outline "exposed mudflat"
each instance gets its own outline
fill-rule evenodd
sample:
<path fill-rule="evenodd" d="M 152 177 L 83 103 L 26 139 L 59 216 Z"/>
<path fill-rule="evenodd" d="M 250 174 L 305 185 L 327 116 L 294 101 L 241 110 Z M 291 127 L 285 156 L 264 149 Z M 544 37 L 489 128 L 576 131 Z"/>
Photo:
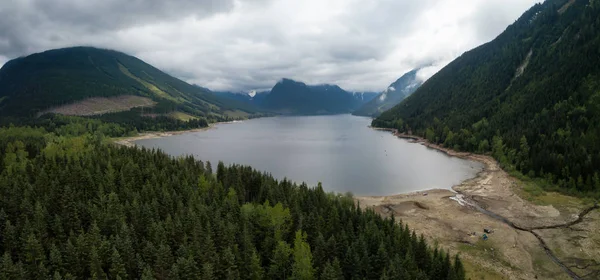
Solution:
<path fill-rule="evenodd" d="M 522 183 L 502 170 L 494 159 L 488 156 L 457 152 L 430 144 L 411 136 L 411 140 L 452 155 L 482 162 L 487 166 L 478 176 L 452 188 L 455 192 L 448 190 L 431 190 L 413 193 L 373 197 L 356 197 L 362 207 L 371 207 L 380 214 L 386 216 L 394 215 L 416 231 L 453 253 L 459 253 L 465 261 L 469 276 L 473 279 L 519 279 L 600 279 L 600 211 L 593 209 L 580 220 L 578 215 L 591 206 L 576 198 L 554 193 L 544 194 L 557 202 L 540 205 L 520 197 Z M 482 238 L 484 228 L 493 230 L 486 242 Z M 481 211 L 488 211 L 501 217 L 494 217 Z M 552 229 L 535 229 L 549 226 L 558 226 Z M 542 244 L 546 245 L 549 252 L 545 250 Z M 568 273 L 575 272 L 575 277 Z M 555 257 L 558 261 L 553 260 L 551 256 Z M 469 204 L 477 205 L 480 209 Z"/>
<path fill-rule="evenodd" d="M 162 131 L 148 132 L 144 132 L 139 134 L 135 136 L 128 137 L 114 138 L 113 143 L 129 147 L 133 147 L 136 146 L 135 142 L 140 140 L 167 137 L 175 135 L 180 135 L 180 134 L 197 132 L 211 129 L 216 128 L 216 125 L 220 124 L 224 124 L 238 122 L 240 121 L 232 121 L 230 122 L 222 122 L 210 123 L 208 127 L 205 127 L 193 129 L 177 131 L 168 131 L 160 132 Z"/>
<path fill-rule="evenodd" d="M 158 138 L 171 136 L 186 133 L 202 131 L 214 128 L 213 123 L 207 127 L 195 129 L 180 131 L 155 132 L 147 132 L 141 133 L 135 136 L 119 138 L 115 138 L 114 141 L 115 144 L 121 145 L 129 147 L 133 147 L 136 146 L 135 142 L 140 140 Z"/>

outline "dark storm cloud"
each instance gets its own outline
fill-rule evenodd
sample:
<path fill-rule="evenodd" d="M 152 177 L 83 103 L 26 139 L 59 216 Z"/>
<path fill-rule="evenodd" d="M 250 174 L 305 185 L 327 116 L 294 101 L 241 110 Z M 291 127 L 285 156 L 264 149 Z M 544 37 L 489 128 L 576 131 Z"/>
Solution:
<path fill-rule="evenodd" d="M 284 76 L 312 83 L 336 83 L 349 90 L 381 90 L 408 70 L 421 65 L 433 65 L 420 75 L 425 78 L 463 52 L 496 36 L 532 4 L 533 0 L 372 0 L 199 0 L 133 0 L 129 1 L 115 0 L 6 0 L 0 7 L 0 66 L 8 59 L 48 49 L 78 45 L 87 45 L 120 50 L 136 56 L 178 77 L 199 85 L 219 90 L 244 90 L 269 88 Z"/>
<path fill-rule="evenodd" d="M 101 0 L 97 1 L 79 0 L 32 0 L 28 1 L 14 0 L 5 0 L 0 9 L 0 53 L 13 56 L 27 53 L 31 49 L 36 49 L 37 45 L 44 42 L 50 44 L 68 40 L 75 36 L 83 34 L 100 34 L 134 26 L 163 22 L 189 16 L 202 17 L 222 12 L 227 12 L 233 8 L 233 0 Z"/>

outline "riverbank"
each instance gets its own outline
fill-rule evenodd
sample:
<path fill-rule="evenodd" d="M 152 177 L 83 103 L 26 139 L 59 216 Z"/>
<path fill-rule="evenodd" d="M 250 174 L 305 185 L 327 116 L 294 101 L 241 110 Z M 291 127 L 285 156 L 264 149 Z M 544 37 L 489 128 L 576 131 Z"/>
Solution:
<path fill-rule="evenodd" d="M 571 279 L 597 279 L 600 275 L 600 211 L 582 212 L 593 205 L 587 205 L 580 199 L 555 193 L 544 193 L 535 198 L 535 203 L 523 198 L 523 183 L 502 170 L 494 159 L 488 156 L 454 151 L 428 142 L 421 138 L 392 131 L 396 136 L 457 157 L 482 162 L 485 167 L 477 176 L 453 187 L 454 191 L 446 190 L 435 190 L 386 196 L 356 197 L 362 207 L 369 207 L 384 216 L 394 215 L 418 233 L 454 253 L 459 253 L 466 264 L 467 271 L 472 279 Z M 485 242 L 482 237 L 485 229 L 493 230 Z"/>
<path fill-rule="evenodd" d="M 131 147 L 135 146 L 135 142 L 140 140 L 151 139 L 166 137 L 188 133 L 204 131 L 215 128 L 217 125 L 224 124 L 228 124 L 237 122 L 241 121 L 233 121 L 229 122 L 222 122 L 212 123 L 208 125 L 210 126 L 199 128 L 186 130 L 174 131 L 169 131 L 161 132 L 157 131 L 153 132 L 146 132 L 140 133 L 136 136 L 115 138 L 112 139 L 114 144 L 122 145 L 127 147 Z"/>

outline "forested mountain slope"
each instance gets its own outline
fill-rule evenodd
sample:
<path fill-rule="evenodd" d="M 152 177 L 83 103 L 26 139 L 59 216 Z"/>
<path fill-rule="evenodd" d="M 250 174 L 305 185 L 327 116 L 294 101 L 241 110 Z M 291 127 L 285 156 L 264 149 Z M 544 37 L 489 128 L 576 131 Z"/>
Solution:
<path fill-rule="evenodd" d="M 372 122 L 374 126 L 397 128 L 401 131 L 421 135 L 432 141 L 461 150 L 483 152 L 490 152 L 508 169 L 516 169 L 531 177 L 541 177 L 565 190 L 585 192 L 600 194 L 599 166 L 600 162 L 600 0 L 549 0 L 541 4 L 536 4 L 494 40 L 463 54 L 428 80 L 411 96 Z"/>
<path fill-rule="evenodd" d="M 447 252 L 428 246 L 424 239 L 393 219 L 384 219 L 371 210 L 362 211 L 351 197 L 325 193 L 321 187 L 312 188 L 274 179 L 249 167 L 217 165 L 215 175 L 210 164 L 197 161 L 191 157 L 173 158 L 157 151 L 105 145 L 100 130 L 91 126 L 99 121 L 84 119 L 90 122 L 77 132 L 75 123 L 54 127 L 54 133 L 23 127 L 0 128 L 0 205 L 0 279 L 453 279 L 464 279 L 464 270 L 458 257 L 451 258 Z"/>
<path fill-rule="evenodd" d="M 383 112 L 388 110 L 399 103 L 415 91 L 423 82 L 417 78 L 417 72 L 421 69 L 415 69 L 406 73 L 392 84 L 390 84 L 386 90 L 382 92 L 370 101 L 363 105 L 353 113 L 354 115 L 365 116 L 378 116 Z"/>
<path fill-rule="evenodd" d="M 169 75 L 134 57 L 115 51 L 85 47 L 75 47 L 47 51 L 12 60 L 6 63 L 0 70 L 0 115 L 5 116 L 32 117 L 43 111 L 57 106 L 74 103 L 91 97 L 138 96 L 148 97 L 158 104 L 145 112 L 153 114 L 168 114 L 174 112 L 184 113 L 196 117 L 201 117 L 211 120 L 226 119 L 229 113 L 239 111 L 252 114 L 253 110 L 243 103 L 217 97 L 205 89 L 191 85 Z"/>

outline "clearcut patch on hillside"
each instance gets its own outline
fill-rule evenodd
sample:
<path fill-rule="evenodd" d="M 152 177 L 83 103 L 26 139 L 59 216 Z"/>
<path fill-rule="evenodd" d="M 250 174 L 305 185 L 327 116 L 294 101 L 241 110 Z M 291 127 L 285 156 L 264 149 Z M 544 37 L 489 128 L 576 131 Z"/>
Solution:
<path fill-rule="evenodd" d="M 167 93 L 165 92 L 155 85 L 138 77 L 129 71 L 126 67 L 119 63 L 118 66 L 121 72 L 127 76 L 135 80 L 146 87 L 149 90 L 153 93 L 160 97 L 168 99 L 175 101 L 179 101 L 177 99 L 171 96 Z"/>
<path fill-rule="evenodd" d="M 193 116 L 182 112 L 176 111 L 177 112 L 173 112 L 168 115 L 169 116 L 173 118 L 178 119 L 184 121 L 188 121 L 193 119 L 197 119 L 198 118 Z"/>
<path fill-rule="evenodd" d="M 130 95 L 121 95 L 123 96 L 111 97 L 106 98 L 104 97 L 95 97 L 89 98 L 73 103 L 56 107 L 40 112 L 38 116 L 48 113 L 53 113 L 65 115 L 86 116 L 99 115 L 107 113 L 111 113 L 125 111 L 138 107 L 152 107 L 157 103 L 148 98 Z"/>
<path fill-rule="evenodd" d="M 563 14 L 567 9 L 575 3 L 575 0 L 570 0 L 570 1 L 564 4 L 558 11 L 559 14 Z"/>

